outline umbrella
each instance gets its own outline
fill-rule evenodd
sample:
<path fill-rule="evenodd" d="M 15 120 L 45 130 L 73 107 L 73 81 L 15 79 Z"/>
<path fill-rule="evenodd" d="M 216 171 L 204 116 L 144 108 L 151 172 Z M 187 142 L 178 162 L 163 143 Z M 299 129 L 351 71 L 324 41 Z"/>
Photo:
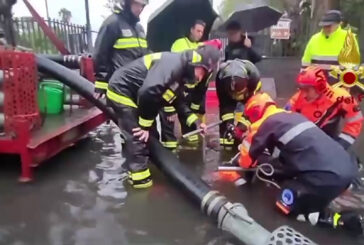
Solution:
<path fill-rule="evenodd" d="M 257 0 L 249 4 L 238 4 L 236 7 L 234 12 L 225 20 L 224 24 L 220 26 L 219 30 L 224 30 L 229 23 L 233 21 L 239 22 L 243 30 L 249 32 L 257 32 L 273 25 L 277 24 L 278 20 L 279 20 L 283 13 L 279 0 Z"/>
<path fill-rule="evenodd" d="M 175 40 L 184 36 L 189 33 L 190 28 L 197 19 L 203 20 L 207 25 L 203 39 L 206 40 L 212 25 L 217 16 L 209 0 L 167 0 L 160 8 L 151 15 L 148 21 L 147 34 L 147 38 L 149 46 L 154 52 L 169 51 L 172 45 Z"/>

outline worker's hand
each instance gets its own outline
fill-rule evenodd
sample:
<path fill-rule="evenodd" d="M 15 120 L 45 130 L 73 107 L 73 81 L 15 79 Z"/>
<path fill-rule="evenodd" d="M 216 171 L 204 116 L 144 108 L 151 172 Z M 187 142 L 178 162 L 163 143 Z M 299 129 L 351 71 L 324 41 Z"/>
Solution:
<path fill-rule="evenodd" d="M 133 136 L 138 137 L 139 140 L 143 142 L 147 142 L 149 138 L 149 132 L 148 130 L 144 130 L 138 127 L 139 128 L 135 128 L 131 131 L 133 131 Z"/>
<path fill-rule="evenodd" d="M 94 95 L 95 98 L 97 99 L 101 99 L 105 97 L 106 97 L 104 93 L 99 93 L 95 92 Z"/>
<path fill-rule="evenodd" d="M 207 132 L 207 125 L 205 123 L 201 123 L 199 127 L 199 128 L 203 130 L 201 133 L 201 134 L 205 135 Z"/>
<path fill-rule="evenodd" d="M 167 121 L 171 122 L 175 122 L 177 119 L 177 114 L 173 114 L 173 115 L 167 117 Z"/>
<path fill-rule="evenodd" d="M 244 41 L 244 45 L 248 48 L 251 48 L 252 47 L 252 43 L 250 39 L 248 37 L 247 33 L 246 33 Z"/>

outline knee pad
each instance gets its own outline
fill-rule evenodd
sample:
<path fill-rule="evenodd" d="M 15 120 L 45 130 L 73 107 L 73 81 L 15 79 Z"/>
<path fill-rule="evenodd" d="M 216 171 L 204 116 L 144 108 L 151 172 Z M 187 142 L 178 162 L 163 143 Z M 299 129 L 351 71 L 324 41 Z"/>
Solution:
<path fill-rule="evenodd" d="M 280 211 L 287 215 L 291 214 L 294 209 L 294 207 L 296 196 L 295 192 L 293 190 L 286 188 L 281 191 L 277 199 L 276 204 L 276 205 Z"/>
<path fill-rule="evenodd" d="M 276 206 L 286 215 L 293 214 L 298 214 L 305 213 L 306 206 L 308 206 L 308 202 L 315 200 L 311 200 L 312 196 L 312 192 L 308 191 L 310 190 L 302 184 L 298 182 L 293 181 L 287 183 L 283 186 L 282 190 L 279 195 L 276 202 Z"/>

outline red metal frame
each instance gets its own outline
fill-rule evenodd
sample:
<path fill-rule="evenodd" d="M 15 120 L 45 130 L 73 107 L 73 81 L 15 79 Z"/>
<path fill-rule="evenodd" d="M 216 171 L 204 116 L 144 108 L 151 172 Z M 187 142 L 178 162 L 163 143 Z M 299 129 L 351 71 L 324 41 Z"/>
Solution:
<path fill-rule="evenodd" d="M 25 182 L 33 181 L 33 172 L 32 168 L 37 166 L 42 162 L 54 156 L 75 143 L 89 132 L 105 122 L 106 118 L 102 112 L 95 108 L 90 108 L 84 116 L 75 120 L 70 120 L 72 122 L 61 127 L 51 133 L 43 135 L 40 137 L 34 137 L 34 133 L 29 131 L 29 123 L 27 120 L 21 119 L 17 121 L 16 126 L 17 135 L 15 138 L 5 137 L 0 137 L 0 154 L 19 154 L 21 158 L 21 175 L 18 181 Z"/>
<path fill-rule="evenodd" d="M 92 57 L 88 57 L 84 56 L 81 58 L 80 67 L 80 71 L 81 75 L 90 81 L 93 82 L 95 81 L 95 78 L 94 65 Z"/>
<path fill-rule="evenodd" d="M 0 53 L 0 69 L 4 71 L 3 91 L 5 95 L 3 111 L 5 115 L 5 131 L 7 134 L 14 133 L 15 129 L 15 121 L 19 119 L 24 119 L 32 123 L 28 127 L 35 128 L 40 126 L 41 119 L 37 102 L 37 73 L 34 54 L 9 50 L 2 50 Z"/>
<path fill-rule="evenodd" d="M 21 108 L 20 112 L 13 108 L 10 115 L 5 114 L 5 120 L 11 119 L 11 126 L 8 131 L 5 131 L 5 136 L 0 136 L 0 154 L 16 154 L 20 155 L 21 163 L 21 175 L 19 179 L 22 182 L 30 182 L 33 178 L 33 167 L 37 166 L 45 160 L 49 159 L 68 147 L 74 144 L 89 132 L 106 121 L 107 119 L 103 113 L 98 109 L 86 103 L 82 108 L 76 109 L 66 112 L 54 119 L 58 124 L 50 125 L 50 129 L 46 127 L 51 118 L 47 118 L 41 128 L 34 128 L 35 121 L 31 114 L 32 110 L 27 107 L 23 104 L 28 102 L 22 99 L 21 102 L 16 101 L 15 105 Z M 21 97 L 22 89 L 14 85 L 25 81 L 20 76 L 28 75 L 28 87 L 37 83 L 33 76 L 29 76 L 32 67 L 34 68 L 35 64 L 25 64 L 23 68 L 20 63 L 13 62 L 14 67 L 9 66 L 9 62 L 7 62 L 11 76 L 6 77 L 4 83 L 5 87 L 10 84 L 13 89 L 6 91 L 12 94 L 10 95 L 5 94 L 5 98 Z M 93 63 L 89 57 L 84 57 L 81 61 L 81 75 L 92 81 L 94 80 Z M 18 58 L 22 55 L 28 56 L 32 54 L 13 51 L 0 50 L 0 68 L 4 69 L 4 59 L 1 59 L 6 52 L 7 57 L 12 57 L 8 52 L 13 52 L 13 56 Z M 27 100 L 32 100 L 32 96 L 36 96 L 36 91 L 29 95 Z M 9 100 L 9 104 L 14 108 L 13 100 Z M 21 72 L 24 68 L 28 73 Z M 38 112 L 38 107 L 33 111 Z M 21 71 L 18 75 L 15 71 Z M 26 111 L 22 108 L 28 108 Z"/>

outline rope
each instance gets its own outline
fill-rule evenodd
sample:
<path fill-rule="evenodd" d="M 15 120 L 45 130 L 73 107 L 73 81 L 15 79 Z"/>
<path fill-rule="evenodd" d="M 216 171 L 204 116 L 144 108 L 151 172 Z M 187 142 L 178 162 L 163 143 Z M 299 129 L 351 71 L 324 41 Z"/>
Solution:
<path fill-rule="evenodd" d="M 261 177 L 259 173 L 261 172 L 262 173 L 266 176 L 273 176 L 274 172 L 274 168 L 271 164 L 267 163 L 262 163 L 264 164 L 260 164 L 256 169 L 256 173 L 255 173 L 257 178 L 263 182 L 267 183 L 272 185 L 278 189 L 281 189 L 281 187 L 275 182 L 262 177 Z M 267 171 L 263 168 L 265 167 L 268 167 L 269 169 L 269 171 Z"/>
<path fill-rule="evenodd" d="M 275 171 L 273 166 L 269 163 L 263 163 L 256 167 L 257 168 L 243 169 L 240 171 L 245 172 L 255 172 L 255 176 L 261 181 L 272 185 L 278 189 L 281 189 L 280 185 L 273 181 L 267 179 L 261 176 L 260 173 L 261 173 L 264 175 L 269 177 L 273 176 Z M 237 155 L 232 158 L 229 162 L 231 164 L 240 154 L 239 152 Z M 270 169 L 268 170 L 264 169 L 264 167 L 266 167 Z"/>

